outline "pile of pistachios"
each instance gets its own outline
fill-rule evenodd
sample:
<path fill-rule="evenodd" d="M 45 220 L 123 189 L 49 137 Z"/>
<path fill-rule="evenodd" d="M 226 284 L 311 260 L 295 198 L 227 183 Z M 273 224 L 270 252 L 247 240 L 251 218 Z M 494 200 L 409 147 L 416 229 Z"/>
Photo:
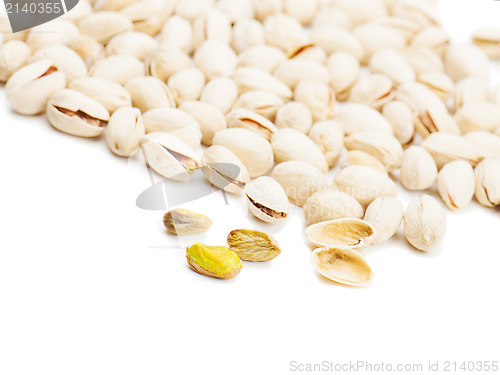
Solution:
<path fill-rule="evenodd" d="M 382 244 L 396 233 L 403 222 L 407 241 L 418 250 L 430 252 L 440 245 L 447 229 L 443 205 L 451 210 L 463 209 L 474 199 L 487 208 L 500 207 L 500 86 L 490 87 L 489 58 L 500 58 L 500 27 L 479 28 L 468 44 L 452 44 L 440 21 L 435 0 L 80 0 L 77 6 L 63 17 L 26 31 L 11 34 L 6 13 L 0 17 L 0 80 L 5 81 L 5 94 L 13 110 L 24 115 L 44 114 L 55 129 L 79 137 L 103 137 L 114 154 L 126 158 L 142 151 L 148 168 L 165 178 L 189 184 L 192 171 L 202 168 L 208 183 L 247 200 L 250 213 L 269 225 L 287 220 L 290 203 L 303 208 L 306 238 L 316 247 L 312 255 L 314 267 L 325 277 L 348 285 L 365 285 L 372 279 L 372 271 L 359 252 L 368 246 Z M 187 259 L 194 271 L 226 279 L 239 273 L 243 260 L 268 261 L 281 252 L 275 240 L 261 232 L 239 230 L 228 235 L 228 247 L 197 244 L 187 248 Z M 168 231 L 177 236 L 207 231 L 212 223 L 208 217 L 182 210 L 168 213 L 163 220 Z M 397 197 L 397 183 L 407 190 L 419 192 L 405 210 Z"/>

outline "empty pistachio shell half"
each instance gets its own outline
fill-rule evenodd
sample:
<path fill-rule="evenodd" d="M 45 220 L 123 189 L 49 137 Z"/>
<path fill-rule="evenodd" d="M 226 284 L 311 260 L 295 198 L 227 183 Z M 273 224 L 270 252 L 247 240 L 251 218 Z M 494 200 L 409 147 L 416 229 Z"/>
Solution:
<path fill-rule="evenodd" d="M 312 258 L 313 264 L 318 272 L 325 277 L 339 283 L 354 286 L 365 286 L 372 280 L 372 271 L 370 267 L 366 262 L 362 256 L 355 251 L 348 248 L 333 247 L 317 248 L 312 254 Z"/>
<path fill-rule="evenodd" d="M 212 225 L 212 221 L 207 216 L 182 208 L 177 208 L 166 213 L 163 218 L 163 222 L 168 232 L 177 235 L 188 235 L 202 233 L 208 231 Z"/>
<path fill-rule="evenodd" d="M 376 235 L 376 229 L 369 223 L 361 219 L 353 218 L 342 218 L 320 222 L 312 225 L 307 228 L 305 232 L 307 238 L 314 244 L 321 247 L 348 247 L 357 250 L 361 250 L 369 246 Z"/>
<path fill-rule="evenodd" d="M 466 207 L 471 201 L 474 195 L 475 189 L 475 178 L 473 169 L 469 163 L 463 160 L 455 160 L 445 165 L 438 174 L 438 191 L 443 201 L 450 210 L 457 210 Z"/>
<path fill-rule="evenodd" d="M 270 223 L 275 223 L 286 219 L 289 204 L 287 196 L 285 192 L 279 183 L 271 177 L 263 176 L 252 181 L 246 185 L 245 190 L 249 210 L 254 216 L 263 221 Z"/>
<path fill-rule="evenodd" d="M 370 244 L 380 244 L 391 238 L 396 232 L 400 226 L 403 219 L 404 212 L 403 207 L 398 198 L 394 197 L 379 197 L 370 204 L 366 210 L 364 220 L 372 224 L 376 231 L 376 235 Z"/>
<path fill-rule="evenodd" d="M 235 277 L 242 270 L 242 263 L 240 258 L 233 252 L 227 248 L 222 246 L 211 246 L 200 243 L 196 243 L 186 249 L 186 255 L 187 261 L 193 270 L 203 275 L 223 279 L 229 279 Z"/>
<path fill-rule="evenodd" d="M 240 258 L 245 261 L 264 262 L 269 261 L 277 257 L 281 252 L 279 245 L 273 237 L 263 232 L 245 229 L 238 229 L 230 232 L 227 237 L 227 242 L 231 251 L 235 252 Z"/>
<path fill-rule="evenodd" d="M 324 189 L 315 193 L 309 198 L 304 206 L 303 211 L 305 219 L 308 225 L 310 225 L 329 220 L 344 218 L 363 218 L 363 207 L 351 196 L 338 190 L 328 189 Z"/>

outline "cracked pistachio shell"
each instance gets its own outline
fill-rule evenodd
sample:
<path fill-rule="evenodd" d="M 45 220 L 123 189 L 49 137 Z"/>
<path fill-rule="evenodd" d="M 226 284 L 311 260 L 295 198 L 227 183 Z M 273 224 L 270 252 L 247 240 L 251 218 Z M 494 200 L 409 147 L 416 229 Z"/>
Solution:
<path fill-rule="evenodd" d="M 13 109 L 17 112 L 24 115 L 33 115 L 44 112 L 48 98 L 55 92 L 65 87 L 66 82 L 65 75 L 55 67 L 52 60 L 41 60 L 25 66 L 18 70 L 10 77 L 5 86 L 5 94 Z"/>
<path fill-rule="evenodd" d="M 168 211 L 163 218 L 163 222 L 165 227 L 169 233 L 177 235 L 187 235 L 203 233 L 208 231 L 212 225 L 212 220 L 206 216 L 183 208 L 178 208 Z"/>
<path fill-rule="evenodd" d="M 370 61 L 374 55 L 387 49 L 398 50 L 406 46 L 406 39 L 402 34 L 390 27 L 370 23 L 357 26 L 352 33 L 359 39 L 364 50 L 364 55 L 361 60 L 362 65 L 370 63 L 370 68 L 372 71 L 388 75 L 396 84 L 401 79 L 409 79 L 411 74 L 407 66 L 405 66 L 400 58 L 397 54 L 391 53 L 390 58 L 376 58 L 377 63 L 373 62 L 373 67 Z M 389 75 L 383 65 L 384 61 L 399 70 L 394 72 L 394 76 Z"/>
<path fill-rule="evenodd" d="M 294 91 L 294 99 L 298 102 L 302 103 L 311 111 L 314 121 L 324 121 L 332 118 L 334 114 L 334 110 L 336 99 L 334 90 L 325 82 L 317 80 L 302 80 L 297 85 Z"/>
<path fill-rule="evenodd" d="M 279 79 L 286 84 L 293 90 L 299 82 L 306 80 L 315 80 L 327 83 L 330 81 L 329 72 L 325 66 L 316 62 L 304 59 L 288 59 L 283 62 L 275 69 L 273 74 Z"/>
<path fill-rule="evenodd" d="M 271 176 L 277 181 L 278 181 L 285 191 L 290 201 L 300 207 L 304 206 L 307 200 L 315 193 L 328 187 L 328 183 L 326 177 L 319 169 L 308 163 L 300 161 L 289 161 L 278 164 L 272 171 Z"/>
<path fill-rule="evenodd" d="M 383 243 L 395 235 L 403 220 L 404 212 L 403 207 L 399 199 L 395 197 L 381 197 L 374 200 L 367 208 L 364 216 L 364 220 L 370 223 L 376 229 L 376 235 L 370 244 L 374 245 Z"/>
<path fill-rule="evenodd" d="M 394 16 L 406 18 L 413 20 L 419 24 L 420 24 L 422 28 L 433 26 L 440 25 L 439 13 L 436 2 L 430 1 L 408 0 L 404 1 L 395 3 L 392 12 Z"/>
<path fill-rule="evenodd" d="M 304 134 L 294 129 L 287 128 L 279 130 L 273 134 L 271 143 L 275 158 L 277 163 L 294 160 L 307 162 L 316 167 L 325 174 L 328 170 L 328 164 L 324 155 L 320 148 L 308 137 Z"/>
<path fill-rule="evenodd" d="M 172 75 L 168 80 L 167 84 L 174 98 L 178 105 L 185 101 L 199 100 L 205 84 L 205 78 L 202 72 L 196 68 L 186 68 Z"/>
<path fill-rule="evenodd" d="M 143 137 L 142 143 L 142 147 L 147 163 L 152 169 L 165 178 L 181 182 L 186 182 L 190 181 L 190 175 L 198 168 L 200 164 L 194 151 L 184 142 L 172 134 L 166 133 L 155 132 L 150 133 Z"/>
<path fill-rule="evenodd" d="M 473 43 L 484 51 L 489 58 L 495 59 L 500 57 L 500 28 L 496 27 L 482 27 L 477 29 L 472 33 Z"/>
<path fill-rule="evenodd" d="M 106 133 L 106 140 L 109 147 L 112 152 L 119 156 L 125 157 L 129 157 L 134 151 L 140 147 L 142 138 L 145 134 L 145 129 L 140 110 L 132 107 L 121 107 L 112 114 L 107 126 Z"/>
<path fill-rule="evenodd" d="M 174 15 L 169 17 L 163 25 L 161 31 L 159 38 L 161 47 L 170 47 L 179 49 L 188 54 L 192 54 L 194 42 L 192 26 L 189 21 L 177 15 Z"/>
<path fill-rule="evenodd" d="M 311 111 L 307 108 L 305 104 L 298 102 L 292 101 L 281 106 L 277 112 L 275 123 L 278 128 L 292 128 L 297 130 L 305 134 L 309 131 L 313 123 L 313 119 Z"/>
<path fill-rule="evenodd" d="M 194 55 L 194 62 L 196 66 L 205 76 L 208 81 L 219 76 L 230 77 L 234 72 L 237 65 L 237 56 L 230 46 L 223 42 L 216 40 L 207 40 L 197 49 Z"/>
<path fill-rule="evenodd" d="M 334 167 L 338 159 L 343 148 L 344 132 L 341 126 L 334 120 L 327 121 L 322 121 L 314 124 L 308 134 L 309 138 L 318 145 L 324 154 L 330 168 Z"/>
<path fill-rule="evenodd" d="M 422 83 L 430 89 L 442 100 L 446 102 L 450 97 L 454 89 L 454 83 L 452 79 L 446 74 L 442 72 L 427 72 L 419 75 L 416 82 Z"/>
<path fill-rule="evenodd" d="M 336 247 L 317 248 L 312 254 L 312 262 L 317 271 L 323 276 L 338 283 L 353 286 L 365 286 L 369 284 L 372 278 L 372 271 L 370 267 L 366 262 L 362 256 L 355 251 L 348 248 Z"/>
<path fill-rule="evenodd" d="M 269 142 L 262 136 L 250 130 L 242 128 L 231 128 L 222 130 L 216 133 L 213 138 L 213 145 L 219 145 L 224 146 L 232 151 L 241 161 L 247 168 L 251 178 L 262 176 L 267 173 L 272 167 L 274 163 L 273 150 Z"/>
<path fill-rule="evenodd" d="M 478 47 L 471 44 L 457 44 L 448 46 L 444 59 L 446 73 L 454 80 L 457 81 L 471 76 L 489 79 L 490 64 L 487 55 Z"/>
<path fill-rule="evenodd" d="M 466 104 L 473 102 L 486 102 L 490 101 L 490 89 L 489 82 L 483 78 L 473 77 L 468 77 L 456 83 L 453 95 L 455 111 L 457 111 Z"/>
<path fill-rule="evenodd" d="M 262 176 L 246 184 L 245 189 L 249 211 L 256 217 L 261 220 L 268 223 L 276 223 L 280 222 L 286 218 L 289 204 L 287 196 L 281 185 L 276 180 L 271 177 L 266 176 Z"/>
<path fill-rule="evenodd" d="M 238 98 L 234 104 L 233 109 L 243 108 L 254 112 L 262 116 L 266 117 L 269 121 L 274 121 L 279 108 L 285 104 L 282 98 L 275 94 L 263 91 L 247 91 Z"/>
<path fill-rule="evenodd" d="M 363 207 L 351 196 L 340 191 L 331 189 L 324 189 L 313 194 L 306 202 L 303 209 L 305 219 L 308 225 L 310 225 L 325 221 L 342 218 L 363 218 Z"/>
<path fill-rule="evenodd" d="M 352 88 L 349 98 L 350 102 L 362 104 L 370 107 L 376 110 L 380 110 L 383 105 L 393 100 L 395 96 L 395 90 L 393 90 L 393 81 L 388 77 L 381 74 L 372 74 L 359 80 Z"/>
<path fill-rule="evenodd" d="M 226 120 L 223 114 L 218 108 L 211 104 L 200 101 L 185 101 L 179 107 L 179 109 L 192 116 L 198 123 L 202 134 L 201 143 L 207 146 L 211 145 L 214 134 L 221 130 L 225 129 L 227 126 Z"/>
<path fill-rule="evenodd" d="M 238 53 L 240 53 L 254 46 L 261 45 L 265 44 L 265 32 L 262 24 L 258 21 L 254 19 L 241 19 L 233 26 L 232 33 L 231 47 Z"/>
<path fill-rule="evenodd" d="M 248 91 L 256 90 L 263 91 L 267 91 L 276 94 L 285 100 L 289 100 L 292 98 L 293 94 L 290 88 L 283 82 L 276 77 L 259 69 L 251 67 L 240 67 L 234 72 L 233 78 L 238 87 L 240 95 Z"/>
<path fill-rule="evenodd" d="M 211 104 L 220 110 L 225 115 L 231 108 L 238 97 L 238 88 L 233 79 L 224 77 L 217 77 L 206 84 L 201 94 L 200 101 Z"/>
<path fill-rule="evenodd" d="M 103 106 L 93 99 L 77 91 L 69 89 L 64 89 L 56 92 L 52 95 L 48 101 L 46 111 L 47 117 L 52 126 L 61 131 L 73 135 L 83 137 L 95 137 L 100 135 L 104 130 L 103 126 L 110 120 L 109 112 Z"/>
<path fill-rule="evenodd" d="M 486 131 L 490 132 L 493 131 L 500 126 L 500 106 L 489 102 L 472 102 L 464 105 L 456 112 L 454 118 L 462 133 L 467 133 L 473 131 Z"/>
<path fill-rule="evenodd" d="M 392 135 L 393 131 L 391 125 L 379 112 L 374 109 L 362 104 L 352 103 L 347 103 L 341 107 L 335 117 L 336 122 L 341 125 L 344 131 L 347 136 L 360 132 L 371 131 Z"/>
<path fill-rule="evenodd" d="M 30 29 L 26 38 L 26 42 L 33 52 L 35 52 L 40 49 L 52 45 L 69 45 L 80 36 L 80 32 L 73 22 L 68 21 L 66 20 L 56 19 L 49 22 L 45 23 Z"/>
<path fill-rule="evenodd" d="M 139 108 L 143 113 L 156 108 L 175 108 L 176 104 L 172 93 L 165 83 L 159 79 L 154 77 L 137 77 L 128 81 L 125 86 L 131 97 L 133 106 Z"/>
<path fill-rule="evenodd" d="M 338 173 L 334 179 L 334 187 L 339 190 L 352 196 L 363 206 L 366 207 L 374 200 L 379 197 L 386 196 L 397 196 L 397 189 L 395 184 L 387 175 L 380 172 L 373 168 L 359 165 L 353 165 L 343 169 Z"/>
<path fill-rule="evenodd" d="M 263 22 L 266 39 L 267 44 L 287 51 L 300 43 L 302 39 L 303 29 L 302 25 L 294 18 L 288 15 L 280 13 L 268 16 Z"/>
<path fill-rule="evenodd" d="M 201 138 L 202 136 L 199 123 L 191 116 L 187 113 L 179 109 L 173 108 L 155 108 L 144 113 L 143 117 L 146 133 L 161 132 L 170 133 L 180 139 L 191 147 L 194 148 L 200 145 Z"/>
<path fill-rule="evenodd" d="M 455 134 L 437 132 L 429 135 L 422 144 L 423 149 L 424 148 L 431 154 L 435 161 L 439 170 L 441 168 L 450 161 L 462 159 L 474 166 L 480 161 L 480 156 L 470 142 L 466 139 Z"/>
<path fill-rule="evenodd" d="M 238 56 L 238 67 L 250 67 L 259 69 L 267 73 L 272 73 L 281 63 L 287 59 L 286 54 L 279 48 L 263 44 L 264 45 L 257 45 L 249 48 L 241 52 Z"/>
<path fill-rule="evenodd" d="M 223 13 L 215 9 L 211 9 L 201 13 L 194 19 L 193 26 L 193 34 L 194 48 L 197 49 L 201 47 L 206 41 L 211 40 L 219 41 L 227 45 L 230 43 L 232 34 L 231 23 L 227 16 Z"/>
<path fill-rule="evenodd" d="M 421 29 L 420 25 L 413 21 L 406 18 L 389 16 L 385 16 L 373 20 L 372 23 L 382 26 L 388 27 L 399 33 L 403 36 L 407 43 L 411 41 Z"/>
<path fill-rule="evenodd" d="M 130 31 L 128 32 L 120 33 L 112 38 L 106 46 L 106 52 L 108 56 L 113 55 L 130 55 L 135 57 L 140 60 L 145 61 L 151 58 L 159 48 L 159 43 L 151 36 L 145 33 L 134 31 Z"/>
<path fill-rule="evenodd" d="M 288 51 L 287 55 L 288 59 L 292 59 L 296 60 L 299 59 L 303 59 L 315 62 L 324 65 L 327 58 L 326 53 L 322 48 L 311 43 L 306 43 L 308 44 L 303 44 L 299 45 Z"/>
<path fill-rule="evenodd" d="M 328 4 L 320 5 L 320 9 L 316 13 L 311 23 L 311 28 L 319 28 L 325 26 L 337 26 L 348 30 L 352 29 L 352 22 L 348 14 L 343 10 L 335 6 Z"/>
<path fill-rule="evenodd" d="M 358 61 L 364 56 L 364 49 L 359 39 L 351 32 L 339 26 L 322 26 L 310 30 L 310 38 L 311 42 L 320 47 L 329 55 L 336 52 L 341 51 L 347 52 L 355 56 Z"/>
<path fill-rule="evenodd" d="M 243 190 L 245 186 L 245 184 L 249 182 L 250 177 L 247 169 L 236 155 L 226 147 L 215 145 L 208 148 L 204 154 L 204 162 L 207 167 L 203 169 L 205 175 L 213 185 L 227 192 L 233 193 L 237 193 Z M 235 165 L 238 169 L 236 171 Z"/>
<path fill-rule="evenodd" d="M 480 158 L 500 156 L 500 136 L 484 131 L 473 131 L 464 135 L 464 138 L 470 142 L 478 154 Z"/>
<path fill-rule="evenodd" d="M 311 225 L 305 231 L 306 237 L 314 244 L 320 247 L 347 247 L 358 251 L 363 249 L 370 245 L 376 234 L 375 228 L 369 223 L 361 219 L 355 218 L 340 218 L 321 222 Z"/>
<path fill-rule="evenodd" d="M 421 137 L 425 139 L 430 134 L 437 132 L 447 133 L 459 135 L 460 134 L 460 130 L 455 120 L 443 106 L 431 106 L 427 108 L 416 112 L 415 115 L 415 126 Z"/>
<path fill-rule="evenodd" d="M 393 82 L 397 86 L 404 83 L 416 81 L 416 75 L 414 70 L 411 66 L 397 50 L 389 48 L 386 49 L 382 49 L 374 53 L 369 62 L 369 66 L 372 73 L 376 73 L 383 74 L 389 77 Z"/>
<path fill-rule="evenodd" d="M 436 163 L 428 151 L 419 146 L 412 146 L 404 151 L 401 166 L 400 180 L 402 185 L 408 190 L 425 190 L 431 188 L 436 181 L 438 174 Z"/>
<path fill-rule="evenodd" d="M 371 155 L 363 151 L 357 150 L 353 150 L 347 152 L 341 157 L 339 162 L 341 169 L 354 165 L 359 165 L 373 168 L 382 173 L 386 175 L 388 174 L 387 170 L 383 164 Z"/>
<path fill-rule="evenodd" d="M 370 131 L 371 132 L 361 132 L 353 134 L 345 138 L 344 143 L 347 150 L 360 150 L 366 152 L 374 157 L 382 163 L 386 168 L 388 172 L 390 172 L 400 167 L 403 150 L 401 145 L 397 139 L 392 135 Z"/>
<path fill-rule="evenodd" d="M 411 82 L 399 86 L 396 92 L 396 99 L 406 104 L 412 110 L 418 113 L 428 110 L 430 108 L 436 108 L 445 113 L 447 109 L 446 106 L 440 98 L 429 88 L 421 83 Z"/>
<path fill-rule="evenodd" d="M 245 229 L 238 229 L 230 232 L 227 237 L 227 242 L 231 251 L 235 252 L 242 260 L 256 262 L 267 262 L 277 257 L 281 252 L 278 242 L 271 236 L 263 232 Z"/>
<path fill-rule="evenodd" d="M 81 33 L 92 37 L 100 43 L 108 43 L 114 36 L 124 32 L 131 31 L 133 30 L 133 25 L 130 19 L 125 15 L 118 12 L 104 11 L 96 12 L 89 15 L 82 19 L 78 24 Z"/>
<path fill-rule="evenodd" d="M 121 85 L 125 85 L 131 78 L 142 77 L 145 75 L 145 65 L 135 57 L 126 55 L 113 55 L 97 62 L 89 71 L 89 76 L 109 79 L 118 83 Z"/>
<path fill-rule="evenodd" d="M 439 173 L 437 187 L 441 198 L 448 208 L 452 210 L 457 210 L 466 207 L 471 201 L 475 192 L 475 180 L 474 171 L 470 164 L 462 160 L 455 160 L 445 165 Z"/>
<path fill-rule="evenodd" d="M 500 205 L 500 157 L 487 157 L 477 165 L 475 169 L 475 197 L 480 204 L 486 207 L 494 207 Z"/>
<path fill-rule="evenodd" d="M 25 42 L 17 40 L 12 40 L 0 45 L 0 81 L 6 82 L 13 74 L 27 63 L 28 59 L 31 54 L 31 50 Z"/>
<path fill-rule="evenodd" d="M 226 247 L 220 246 L 210 246 L 200 243 L 196 243 L 186 249 L 186 254 L 187 262 L 193 270 L 203 275 L 223 279 L 229 279 L 238 275 L 242 268 L 242 261 L 236 254 Z"/>
<path fill-rule="evenodd" d="M 165 82 L 174 74 L 186 68 L 191 67 L 191 58 L 183 51 L 173 47 L 162 47 L 153 54 L 149 61 L 149 72 L 151 76 L 158 78 Z"/>
<path fill-rule="evenodd" d="M 349 96 L 351 89 L 358 79 L 360 72 L 360 64 L 358 58 L 349 52 L 339 51 L 330 55 L 326 64 L 328 70 L 331 78 L 331 85 L 335 92 L 336 98 L 341 101 L 346 100 Z"/>
<path fill-rule="evenodd" d="M 226 119 L 228 128 L 244 128 L 255 132 L 268 140 L 270 140 L 272 136 L 278 129 L 273 123 L 263 116 L 249 110 L 240 108 L 233 110 L 226 115 Z"/>
<path fill-rule="evenodd" d="M 410 202 L 406 210 L 404 218 L 404 229 L 407 240 L 412 246 L 419 250 L 426 252 L 431 252 L 440 244 L 444 237 L 446 232 L 446 217 L 443 210 L 438 202 L 433 198 L 428 195 L 421 195 L 423 196 L 413 198 Z"/>
<path fill-rule="evenodd" d="M 431 26 L 420 31 L 412 40 L 410 46 L 427 48 L 432 50 L 440 56 L 443 56 L 450 42 L 450 38 L 448 33 L 443 29 L 441 27 Z"/>
<path fill-rule="evenodd" d="M 98 102 L 106 108 L 111 113 L 122 107 L 132 106 L 132 100 L 130 95 L 124 87 L 114 81 L 108 79 L 95 77 L 83 77 L 75 80 L 69 83 L 68 88 L 78 91 L 90 97 Z"/>
<path fill-rule="evenodd" d="M 128 6 L 121 10 L 121 13 L 126 15 L 133 23 L 134 31 L 142 32 L 154 37 L 159 33 L 166 20 L 170 17 L 173 10 L 174 2 L 167 0 L 165 1 L 138 1 Z"/>
<path fill-rule="evenodd" d="M 391 125 L 395 136 L 403 147 L 413 142 L 415 134 L 414 115 L 411 109 L 403 102 L 394 100 L 384 105 L 382 112 L 383 115 Z"/>
<path fill-rule="evenodd" d="M 412 46 L 410 47 L 401 49 L 400 52 L 401 54 L 412 67 L 417 75 L 429 72 L 438 71 L 444 71 L 444 65 L 440 55 L 428 48 L 422 47 Z"/>

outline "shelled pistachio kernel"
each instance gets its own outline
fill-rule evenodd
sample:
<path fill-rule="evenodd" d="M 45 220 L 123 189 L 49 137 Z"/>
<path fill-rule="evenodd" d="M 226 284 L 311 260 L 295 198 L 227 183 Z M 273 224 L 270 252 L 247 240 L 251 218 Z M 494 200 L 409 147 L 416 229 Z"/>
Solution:
<path fill-rule="evenodd" d="M 238 275 L 242 268 L 242 261 L 234 252 L 223 246 L 211 246 L 200 243 L 196 243 L 191 246 L 186 248 L 186 255 L 187 261 L 193 270 L 203 275 L 223 279 L 229 279 Z"/>
<path fill-rule="evenodd" d="M 227 241 L 229 248 L 239 256 L 243 261 L 264 262 L 269 261 L 277 257 L 281 252 L 279 245 L 273 237 L 261 231 L 244 229 L 238 229 L 232 231 L 228 234 Z"/>
<path fill-rule="evenodd" d="M 206 216 L 183 208 L 177 208 L 166 213 L 163 218 L 163 223 L 169 233 L 177 235 L 188 235 L 202 233 L 208 231 L 212 225 L 212 220 Z"/>

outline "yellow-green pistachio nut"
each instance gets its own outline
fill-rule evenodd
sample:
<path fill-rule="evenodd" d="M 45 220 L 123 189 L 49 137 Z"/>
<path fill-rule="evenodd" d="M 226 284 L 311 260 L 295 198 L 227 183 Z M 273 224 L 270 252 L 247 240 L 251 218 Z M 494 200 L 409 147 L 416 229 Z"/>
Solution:
<path fill-rule="evenodd" d="M 254 230 L 238 229 L 230 232 L 227 238 L 227 242 L 231 250 L 237 254 L 242 260 L 247 261 L 264 262 L 272 260 L 280 254 L 281 250 L 276 240 L 271 236 L 263 232 Z"/>
<path fill-rule="evenodd" d="M 227 279 L 235 277 L 242 270 L 242 261 L 234 252 L 223 246 L 210 246 L 200 243 L 196 243 L 186 249 L 186 257 L 189 265 L 197 272 L 203 275 L 214 277 L 222 279 Z"/>
<path fill-rule="evenodd" d="M 208 231 L 212 224 L 211 219 L 204 215 L 182 208 L 177 208 L 166 213 L 163 218 L 163 222 L 168 232 L 177 235 L 185 235 L 196 234 Z"/>

